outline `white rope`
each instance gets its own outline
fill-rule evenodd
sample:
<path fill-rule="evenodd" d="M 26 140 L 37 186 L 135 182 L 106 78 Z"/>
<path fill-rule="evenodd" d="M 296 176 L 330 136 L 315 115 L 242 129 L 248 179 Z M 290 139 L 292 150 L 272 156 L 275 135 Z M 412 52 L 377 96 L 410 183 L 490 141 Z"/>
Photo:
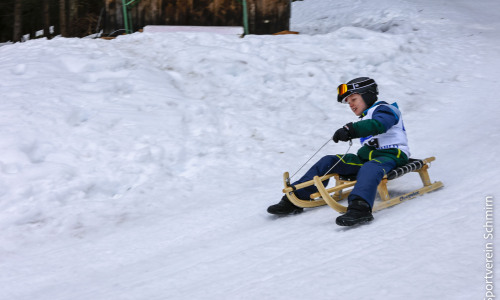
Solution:
<path fill-rule="evenodd" d="M 332 140 L 331 138 L 316 151 L 303 165 L 291 176 L 287 179 L 287 183 L 290 184 L 290 181 L 306 164 Z M 336 163 L 321 177 L 321 181 L 323 181 L 323 178 L 344 158 L 348 153 L 352 145 L 352 140 L 349 140 L 349 146 L 347 150 L 337 163 Z"/>
<path fill-rule="evenodd" d="M 288 178 L 288 181 L 296 175 L 310 160 L 319 152 L 331 141 L 333 140 L 331 138 L 322 146 L 307 160 L 294 174 Z"/>
<path fill-rule="evenodd" d="M 347 150 L 337 162 L 338 163 L 336 163 L 321 177 L 321 181 L 323 181 L 323 178 L 328 174 L 329 174 L 330 171 L 334 169 L 337 164 L 339 164 L 348 153 L 352 145 L 352 140 L 349 140 L 349 146 Z"/>

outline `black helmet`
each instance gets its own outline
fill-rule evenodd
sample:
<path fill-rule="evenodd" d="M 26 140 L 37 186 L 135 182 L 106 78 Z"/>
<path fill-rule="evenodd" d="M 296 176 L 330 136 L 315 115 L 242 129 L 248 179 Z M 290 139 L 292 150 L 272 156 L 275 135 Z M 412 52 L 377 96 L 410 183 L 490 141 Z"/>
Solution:
<path fill-rule="evenodd" d="M 360 94 L 367 105 L 369 107 L 373 105 L 377 99 L 378 91 L 378 87 L 375 81 L 367 77 L 361 77 L 353 79 L 346 84 L 342 84 L 338 86 L 338 102 L 342 103 L 346 103 L 345 100 L 348 96 L 355 93 Z"/>

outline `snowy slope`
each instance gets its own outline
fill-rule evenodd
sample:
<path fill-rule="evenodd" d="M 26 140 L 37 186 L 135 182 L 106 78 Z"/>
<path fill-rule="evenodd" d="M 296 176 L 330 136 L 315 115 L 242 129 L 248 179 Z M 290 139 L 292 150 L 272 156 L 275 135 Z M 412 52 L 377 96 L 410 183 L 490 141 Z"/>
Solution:
<path fill-rule="evenodd" d="M 113 40 L 71 39 L 37 40 L 0 47 L 0 227 L 0 299 L 478 299 L 484 298 L 485 284 L 484 252 L 485 196 L 496 196 L 497 175 L 500 169 L 497 147 L 499 120 L 500 21 L 496 14 L 500 6 L 495 0 L 467 1 L 357 1 L 309 0 L 293 3 L 292 29 L 301 35 L 232 37 L 200 33 L 166 34 L 137 33 Z M 371 225 L 345 229 L 334 224 L 337 213 L 326 207 L 307 210 L 304 214 L 282 218 L 267 215 L 266 208 L 281 198 L 283 171 L 295 171 L 341 126 L 356 119 L 347 107 L 336 103 L 336 85 L 358 76 L 370 76 L 378 81 L 382 100 L 397 101 L 403 112 L 413 157 L 437 156 L 430 170 L 431 179 L 443 181 L 446 188 L 377 213 Z M 411 174 L 390 183 L 390 191 L 403 194 L 419 186 L 418 175 Z M 318 156 L 345 152 L 349 145 L 330 143 Z"/>

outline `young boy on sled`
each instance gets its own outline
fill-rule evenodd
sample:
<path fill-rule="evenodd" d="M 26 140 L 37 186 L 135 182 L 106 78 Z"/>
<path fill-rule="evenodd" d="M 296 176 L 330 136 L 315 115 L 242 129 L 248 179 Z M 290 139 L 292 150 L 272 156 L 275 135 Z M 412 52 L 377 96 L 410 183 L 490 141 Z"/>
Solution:
<path fill-rule="evenodd" d="M 355 115 L 359 117 L 359 121 L 347 124 L 336 131 L 332 138 L 335 143 L 341 141 L 346 142 L 359 137 L 362 145 L 357 154 L 335 155 L 329 155 L 322 158 L 307 171 L 304 176 L 292 184 L 292 186 L 311 180 L 316 176 L 322 176 L 326 173 L 336 173 L 340 175 L 356 175 L 357 182 L 348 197 L 348 203 L 347 212 L 336 219 L 336 223 L 341 226 L 349 226 L 373 220 L 372 211 L 378 186 L 384 176 L 393 169 L 406 164 L 410 155 L 406 133 L 403 122 L 401 113 L 395 103 L 391 105 L 382 101 L 377 102 L 378 88 L 375 80 L 365 77 L 360 77 L 338 86 L 338 102 L 348 104 Z M 273 205 L 268 208 L 269 214 L 284 215 L 301 213 L 303 208 L 295 206 L 285 195 L 278 204 Z M 294 192 L 299 199 L 306 200 L 310 199 L 310 195 L 317 192 L 316 187 L 312 185 Z M 327 186 L 327 179 L 323 183 Z"/>

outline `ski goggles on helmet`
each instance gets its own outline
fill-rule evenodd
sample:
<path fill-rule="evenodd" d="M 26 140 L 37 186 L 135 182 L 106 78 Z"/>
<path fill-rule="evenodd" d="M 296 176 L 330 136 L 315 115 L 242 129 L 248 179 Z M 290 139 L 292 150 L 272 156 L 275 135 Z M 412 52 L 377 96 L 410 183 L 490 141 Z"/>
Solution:
<path fill-rule="evenodd" d="M 338 97 L 338 102 L 342 103 L 346 103 L 346 98 L 351 95 L 356 93 L 361 94 L 368 92 L 372 92 L 378 95 L 377 85 L 373 79 L 369 79 L 360 82 L 344 84 L 340 84 L 337 89 Z"/>

